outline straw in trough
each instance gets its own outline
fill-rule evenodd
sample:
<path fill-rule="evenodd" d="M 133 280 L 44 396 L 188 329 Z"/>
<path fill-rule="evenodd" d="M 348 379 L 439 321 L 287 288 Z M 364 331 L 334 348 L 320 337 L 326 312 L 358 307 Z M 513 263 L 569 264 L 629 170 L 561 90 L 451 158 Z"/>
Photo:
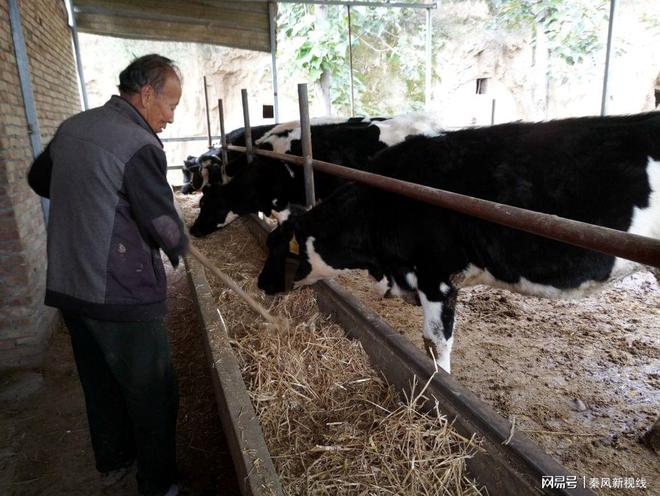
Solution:
<path fill-rule="evenodd" d="M 359 342 L 346 338 L 342 329 L 324 316 L 320 316 L 312 289 L 301 289 L 280 297 L 265 297 L 256 287 L 256 276 L 266 256 L 240 220 L 226 228 L 194 243 L 202 252 L 272 313 L 288 318 L 289 326 L 267 325 L 249 308 L 207 271 L 207 275 L 239 361 L 271 455 L 286 495 L 403 495 L 472 495 L 481 494 L 475 483 L 466 475 L 465 460 L 479 449 L 477 441 L 460 436 L 436 407 L 436 411 L 424 414 L 413 407 L 426 392 L 424 385 L 417 385 L 403 403 L 392 387 L 370 366 L 368 357 Z M 188 201 L 183 210 L 187 221 L 194 216 Z"/>

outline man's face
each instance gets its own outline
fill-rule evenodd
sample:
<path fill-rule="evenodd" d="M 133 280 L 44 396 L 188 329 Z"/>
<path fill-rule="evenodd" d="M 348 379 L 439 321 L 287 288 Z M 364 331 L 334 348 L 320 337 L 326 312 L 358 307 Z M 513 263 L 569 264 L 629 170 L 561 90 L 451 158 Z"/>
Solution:
<path fill-rule="evenodd" d="M 142 88 L 140 94 L 142 106 L 139 110 L 154 132 L 159 133 L 163 131 L 168 123 L 172 123 L 174 118 L 174 112 L 179 102 L 182 92 L 181 84 L 178 78 L 174 74 L 170 74 L 167 78 L 160 92 L 156 92 L 153 87 L 147 85 Z"/>

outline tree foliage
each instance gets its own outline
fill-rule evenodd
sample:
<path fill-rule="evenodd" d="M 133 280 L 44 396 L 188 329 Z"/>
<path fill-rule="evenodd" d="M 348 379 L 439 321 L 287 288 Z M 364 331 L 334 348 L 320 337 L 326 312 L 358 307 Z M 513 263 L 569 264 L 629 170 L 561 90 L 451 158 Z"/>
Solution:
<path fill-rule="evenodd" d="M 352 41 L 354 56 L 354 89 L 356 113 L 376 113 L 380 110 L 373 107 L 365 90 L 368 69 L 378 66 L 394 70 L 405 79 L 408 93 L 412 101 L 423 102 L 424 44 L 423 16 L 415 15 L 408 9 L 365 8 L 351 8 Z M 324 71 L 329 71 L 332 80 L 331 97 L 333 107 L 343 113 L 350 113 L 350 81 L 348 42 L 348 19 L 347 8 L 340 6 L 327 6 L 321 11 L 318 5 L 292 4 L 280 4 L 278 24 L 280 28 L 279 56 L 283 67 L 291 73 L 303 71 L 311 82 L 318 81 Z M 365 61 L 365 57 L 374 59 Z"/>
<path fill-rule="evenodd" d="M 540 27 L 549 41 L 549 52 L 569 65 L 583 62 L 585 57 L 602 49 L 603 29 L 607 24 L 609 0 L 487 0 L 496 25 L 505 29 L 528 29 L 534 31 Z"/>
<path fill-rule="evenodd" d="M 353 7 L 351 11 L 352 41 L 354 57 L 354 77 L 356 112 L 371 114 L 383 111 L 379 90 L 370 86 L 370 73 L 376 73 L 381 80 L 389 81 L 388 74 L 393 74 L 404 83 L 411 110 L 422 109 L 424 100 L 425 45 L 425 12 L 417 9 L 379 8 Z M 317 82 L 325 72 L 331 77 L 331 99 L 334 110 L 345 114 L 350 112 L 350 95 L 348 57 L 347 9 L 342 6 L 323 6 L 304 4 L 280 4 L 278 24 L 280 31 L 279 55 L 282 67 L 286 70 L 306 74 L 310 82 Z M 491 14 L 491 21 L 485 25 L 491 29 L 502 31 L 528 31 L 532 33 L 541 28 L 548 41 L 550 55 L 570 66 L 583 62 L 585 58 L 602 48 L 609 0 L 484 0 Z M 433 34 L 433 49 L 436 54 L 443 46 L 443 31 L 436 21 Z"/>

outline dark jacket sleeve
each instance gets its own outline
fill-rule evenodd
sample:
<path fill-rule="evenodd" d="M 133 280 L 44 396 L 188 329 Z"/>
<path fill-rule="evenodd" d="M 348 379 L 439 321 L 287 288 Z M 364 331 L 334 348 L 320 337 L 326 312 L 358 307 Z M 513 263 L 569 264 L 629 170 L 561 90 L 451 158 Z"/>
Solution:
<path fill-rule="evenodd" d="M 124 173 L 124 188 L 131 206 L 131 210 L 143 235 L 164 251 L 173 265 L 177 266 L 180 255 L 184 254 L 188 245 L 188 241 L 183 224 L 175 209 L 172 191 L 166 176 L 167 170 L 165 153 L 153 144 L 142 147 L 127 163 Z"/>
<path fill-rule="evenodd" d="M 27 177 L 29 186 L 39 195 L 46 198 L 50 198 L 50 184 L 53 164 L 50 155 L 50 142 L 45 150 L 36 158 L 29 169 Z"/>

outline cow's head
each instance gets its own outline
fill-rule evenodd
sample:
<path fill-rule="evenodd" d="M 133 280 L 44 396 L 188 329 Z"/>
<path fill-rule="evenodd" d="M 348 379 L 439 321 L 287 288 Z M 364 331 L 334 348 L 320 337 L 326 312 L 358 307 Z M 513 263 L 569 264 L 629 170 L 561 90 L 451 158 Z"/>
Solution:
<path fill-rule="evenodd" d="M 224 183 L 223 176 L 223 171 L 224 167 L 220 158 L 214 155 L 208 155 L 204 156 L 200 156 L 198 160 L 201 165 L 200 171 L 203 181 L 200 187 L 203 188 L 208 184 L 213 184 Z"/>
<path fill-rule="evenodd" d="M 237 218 L 240 214 L 231 210 L 232 199 L 233 198 L 231 184 L 226 185 L 216 184 L 210 184 L 203 188 L 203 194 L 200 200 L 200 211 L 197 218 L 190 228 L 190 233 L 194 236 L 198 237 L 206 235 L 225 226 Z"/>
<path fill-rule="evenodd" d="M 184 181 L 181 189 L 182 193 L 187 194 L 200 190 L 209 184 L 223 183 L 223 165 L 221 160 L 217 155 L 202 155 L 198 157 L 188 156 L 184 163 L 182 170 Z"/>
<path fill-rule="evenodd" d="M 289 291 L 294 288 L 295 283 L 302 280 L 310 272 L 311 267 L 307 259 L 305 247 L 298 238 L 300 234 L 296 235 L 296 229 L 293 222 L 289 220 L 284 222 L 268 235 L 267 244 L 269 255 L 258 277 L 258 287 L 270 295 Z"/>
<path fill-rule="evenodd" d="M 333 277 L 346 269 L 363 268 L 382 275 L 381 265 L 375 258 L 365 251 L 369 238 L 365 233 L 369 224 L 358 208 L 356 185 L 349 183 L 340 188 L 322 202 L 318 204 L 308 211 L 303 207 L 292 207 L 292 215 L 269 234 L 267 241 L 269 254 L 258 279 L 258 287 L 269 294 L 273 294 Z"/>
<path fill-rule="evenodd" d="M 182 168 L 183 180 L 181 191 L 184 194 L 189 194 L 201 188 L 202 187 L 203 179 L 201 172 L 201 166 L 196 156 L 188 156 L 185 160 Z"/>
<path fill-rule="evenodd" d="M 203 195 L 200 201 L 200 213 L 190 230 L 191 234 L 195 236 L 202 236 L 224 227 L 240 216 L 261 211 L 266 215 L 270 215 L 272 211 L 281 212 L 288 208 L 292 179 L 286 172 L 282 174 L 280 165 L 271 161 L 257 161 L 248 166 L 234 177 L 232 181 L 225 185 L 210 184 L 203 189 Z"/>

